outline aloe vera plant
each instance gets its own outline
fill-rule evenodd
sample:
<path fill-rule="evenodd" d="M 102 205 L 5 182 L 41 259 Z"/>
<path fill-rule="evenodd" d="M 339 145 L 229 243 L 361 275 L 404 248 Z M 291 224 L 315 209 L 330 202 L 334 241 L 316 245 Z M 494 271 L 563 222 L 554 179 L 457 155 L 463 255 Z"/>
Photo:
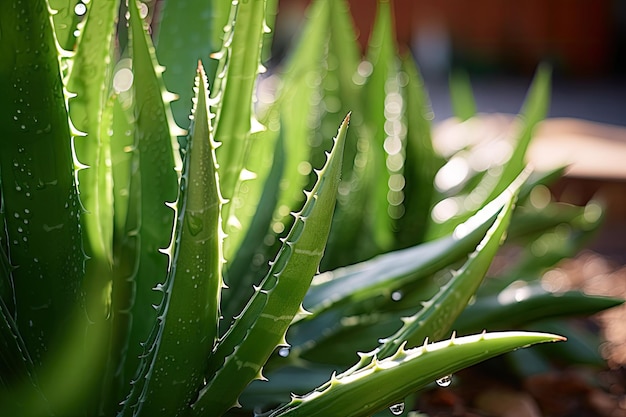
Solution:
<path fill-rule="evenodd" d="M 433 189 L 433 178 L 451 157 L 437 154 L 432 145 L 428 101 L 412 57 L 396 53 L 389 2 L 382 1 L 366 61 L 360 58 L 346 5 L 341 1 L 314 1 L 302 39 L 283 70 L 274 75 L 278 88 L 272 100 L 259 100 L 259 75 L 276 2 L 272 0 L 222 2 L 166 1 L 154 15 L 143 3 L 94 0 L 84 3 L 56 0 L 8 1 L 0 4 L 0 111 L 4 136 L 0 142 L 0 415 L 215 416 L 264 411 L 272 416 L 315 415 L 367 416 L 391 406 L 396 415 L 404 398 L 436 380 L 491 357 L 532 344 L 565 339 L 552 333 L 489 330 L 516 329 L 536 319 L 597 312 L 621 301 L 572 293 L 563 298 L 542 290 L 500 301 L 520 278 L 530 287 L 544 269 L 563 257 L 571 256 L 601 220 L 597 206 L 565 207 L 549 202 L 550 216 L 528 203 L 531 191 L 559 173 L 532 173 L 524 165 L 524 155 L 535 125 L 546 113 L 550 74 L 540 68 L 525 105 L 511 157 L 493 166 L 491 172 L 475 172 L 461 191 Z M 542 252 L 526 252 L 509 274 L 482 284 L 501 243 L 518 240 L 546 246 Z M 441 220 L 430 216 L 441 201 L 455 201 L 462 209 Z M 464 105 L 463 118 L 471 118 L 472 106 Z M 145 16 L 160 16 L 148 26 Z"/>

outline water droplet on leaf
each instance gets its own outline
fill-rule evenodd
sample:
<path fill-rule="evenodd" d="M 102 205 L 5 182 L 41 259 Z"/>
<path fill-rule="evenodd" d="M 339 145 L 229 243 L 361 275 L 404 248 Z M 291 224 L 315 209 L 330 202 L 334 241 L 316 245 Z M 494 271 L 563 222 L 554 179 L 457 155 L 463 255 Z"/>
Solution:
<path fill-rule="evenodd" d="M 290 348 L 288 347 L 283 347 L 278 350 L 278 355 L 284 358 L 288 356 L 290 353 Z"/>
<path fill-rule="evenodd" d="M 144 20 L 147 16 L 149 12 L 148 5 L 142 2 L 140 3 L 139 4 L 139 9 L 140 17 Z"/>
<path fill-rule="evenodd" d="M 195 236 L 199 234 L 203 229 L 204 223 L 202 218 L 189 213 L 186 217 L 188 227 L 190 232 L 192 236 Z"/>
<path fill-rule="evenodd" d="M 403 413 L 405 406 L 403 402 L 392 405 L 392 406 L 389 407 L 390 412 L 394 415 L 400 415 Z"/>
<path fill-rule="evenodd" d="M 442 387 L 447 387 L 451 384 L 452 380 L 452 376 L 451 375 L 448 375 L 436 380 L 437 385 L 441 386 Z"/>
<path fill-rule="evenodd" d="M 86 12 L 87 10 L 86 5 L 82 3 L 77 3 L 74 9 L 75 14 L 79 16 L 83 16 Z"/>

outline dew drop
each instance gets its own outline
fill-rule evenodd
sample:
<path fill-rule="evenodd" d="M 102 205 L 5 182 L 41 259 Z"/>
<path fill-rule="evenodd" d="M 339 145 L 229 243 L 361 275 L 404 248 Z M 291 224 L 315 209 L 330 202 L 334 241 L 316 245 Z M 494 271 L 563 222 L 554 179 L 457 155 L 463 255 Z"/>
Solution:
<path fill-rule="evenodd" d="M 144 20 L 147 16 L 149 12 L 148 5 L 142 2 L 139 5 L 139 9 L 140 17 Z"/>
<path fill-rule="evenodd" d="M 442 387 L 449 387 L 452 381 L 452 377 L 451 375 L 447 375 L 437 380 L 436 381 L 437 385 L 441 386 Z"/>
<path fill-rule="evenodd" d="M 403 402 L 400 402 L 389 407 L 390 412 L 394 415 L 401 415 L 404 411 L 405 406 Z"/>
<path fill-rule="evenodd" d="M 80 2 L 75 6 L 74 10 L 75 14 L 79 16 L 83 16 L 86 13 L 87 9 L 85 4 Z"/>
<path fill-rule="evenodd" d="M 198 216 L 196 216 L 190 213 L 186 216 L 186 221 L 189 231 L 190 232 L 192 236 L 197 236 L 203 230 L 204 226 L 204 222 L 202 218 Z"/>
<path fill-rule="evenodd" d="M 120 92 L 128 91 L 131 87 L 133 83 L 134 74 L 130 68 L 120 68 L 115 74 L 113 80 L 113 86 L 115 90 L 119 93 Z"/>
<path fill-rule="evenodd" d="M 401 291 L 394 291 L 391 295 L 391 299 L 394 301 L 399 301 L 402 299 L 403 295 Z"/>
<path fill-rule="evenodd" d="M 290 353 L 290 348 L 288 347 L 283 347 L 278 350 L 278 355 L 284 358 L 288 356 Z"/>

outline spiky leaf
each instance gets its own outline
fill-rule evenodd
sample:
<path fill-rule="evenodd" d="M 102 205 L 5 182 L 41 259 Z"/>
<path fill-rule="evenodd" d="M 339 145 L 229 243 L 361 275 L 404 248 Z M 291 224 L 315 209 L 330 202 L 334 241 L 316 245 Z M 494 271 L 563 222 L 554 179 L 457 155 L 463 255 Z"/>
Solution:
<path fill-rule="evenodd" d="M 329 381 L 310 393 L 300 397 L 294 397 L 290 403 L 268 414 L 269 417 L 316 416 L 326 416 L 338 410 L 344 417 L 368 416 L 375 412 L 386 408 L 401 401 L 409 394 L 440 378 L 451 374 L 471 365 L 512 350 L 538 343 L 563 340 L 563 337 L 550 334 L 517 332 L 504 333 L 487 333 L 442 341 L 407 350 L 402 347 L 391 357 L 381 360 L 375 358 L 358 372 L 345 374 L 333 375 Z"/>
<path fill-rule="evenodd" d="M 165 284 L 158 288 L 164 293 L 164 298 L 158 310 L 159 316 L 149 340 L 145 344 L 146 352 L 142 358 L 140 373 L 133 385 L 133 390 L 125 405 L 125 411 L 148 416 L 158 414 L 173 416 L 184 415 L 201 384 L 208 356 L 217 338 L 222 263 L 220 218 L 221 198 L 219 194 L 214 153 L 215 143 L 211 137 L 210 116 L 208 109 L 208 87 L 203 68 L 199 66 L 196 81 L 197 94 L 190 137 L 187 142 L 185 165 L 178 202 L 179 215 L 177 220 L 175 250 L 171 267 Z"/>
<path fill-rule="evenodd" d="M 262 367 L 276 346 L 285 343 L 284 337 L 289 324 L 300 309 L 302 300 L 319 265 L 327 239 L 341 173 L 342 154 L 349 118 L 347 116 L 338 132 L 335 144 L 326 165 L 319 173 L 319 180 L 309 195 L 301 212 L 296 215 L 296 219 L 268 273 L 249 302 L 219 343 L 211 359 L 209 381 L 201 391 L 198 401 L 193 405 L 196 415 L 208 414 L 219 415 L 235 405 L 240 394 L 250 381 L 261 376 Z"/>
<path fill-rule="evenodd" d="M 130 232 L 137 237 L 138 263 L 136 269 L 129 271 L 132 275 L 126 278 L 132 287 L 131 331 L 128 346 L 127 379 L 134 375 L 141 350 L 140 343 L 146 341 L 157 315 L 153 305 L 159 305 L 163 295 L 153 289 L 164 282 L 169 263 L 167 250 L 170 246 L 175 212 L 165 204 L 175 202 L 178 185 L 178 176 L 181 165 L 176 138 L 170 129 L 174 128 L 168 104 L 163 100 L 164 90 L 160 74 L 162 69 L 156 62 L 154 51 L 135 2 L 129 2 L 134 81 L 135 115 L 136 122 L 134 163 L 136 168 L 130 186 L 130 195 L 137 199 L 135 226 L 139 228 Z"/>
<path fill-rule="evenodd" d="M 71 310 L 77 307 L 84 260 L 79 222 L 81 210 L 74 182 L 74 163 L 71 148 L 71 139 L 57 52 L 46 2 L 40 0 L 31 2 L 5 1 L 0 4 L 0 26 L 2 30 L 0 77 L 5 80 L 0 87 L 0 123 L 3 127 L 3 139 L 0 143 L 0 169 L 3 205 L 10 263 L 17 268 L 11 272 L 14 284 L 15 298 L 21 300 L 17 305 L 17 325 L 36 365 L 41 364 L 45 354 L 58 341 L 56 332 L 67 326 Z"/>

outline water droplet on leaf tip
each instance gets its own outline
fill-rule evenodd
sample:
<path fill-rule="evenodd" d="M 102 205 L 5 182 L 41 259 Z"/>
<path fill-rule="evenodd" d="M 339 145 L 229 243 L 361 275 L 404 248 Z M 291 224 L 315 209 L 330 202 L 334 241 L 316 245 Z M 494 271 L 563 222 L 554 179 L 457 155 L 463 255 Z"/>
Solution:
<path fill-rule="evenodd" d="M 278 355 L 284 358 L 288 356 L 290 353 L 290 348 L 288 347 L 283 347 L 278 350 Z"/>
<path fill-rule="evenodd" d="M 452 381 L 452 377 L 451 375 L 447 375 L 437 380 L 436 381 L 437 385 L 438 385 L 441 387 L 449 387 Z"/>
<path fill-rule="evenodd" d="M 389 407 L 390 412 L 394 415 L 399 415 L 403 413 L 405 406 L 403 402 L 392 405 L 392 406 Z"/>

